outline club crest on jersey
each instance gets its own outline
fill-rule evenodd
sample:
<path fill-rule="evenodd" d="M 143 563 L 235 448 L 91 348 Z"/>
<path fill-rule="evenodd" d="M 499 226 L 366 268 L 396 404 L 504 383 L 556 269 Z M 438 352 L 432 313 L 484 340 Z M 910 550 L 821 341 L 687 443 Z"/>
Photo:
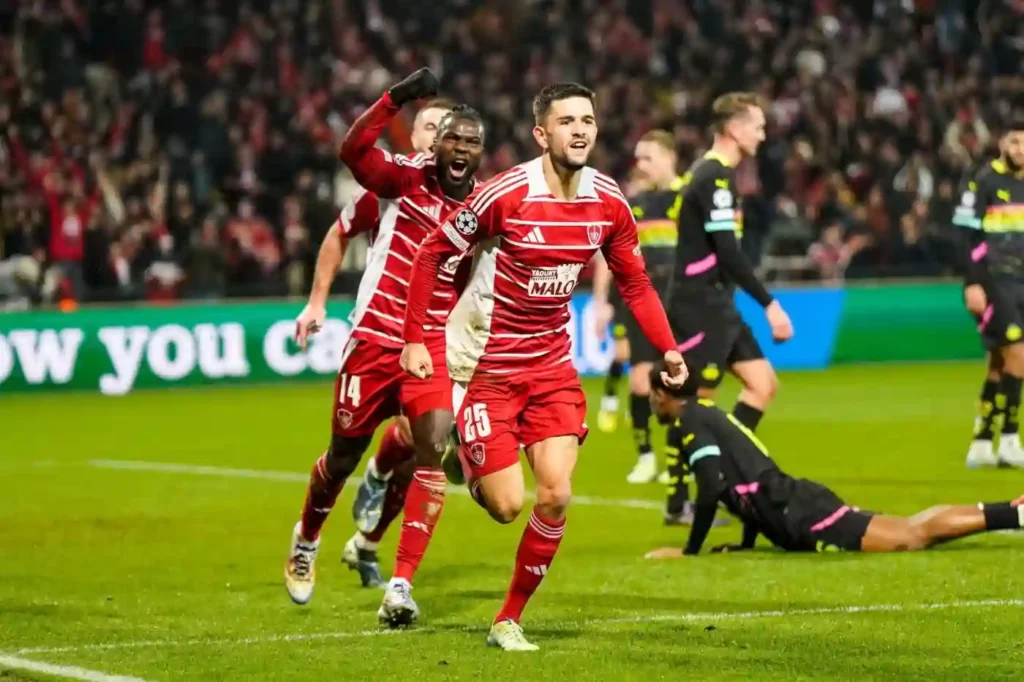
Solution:
<path fill-rule="evenodd" d="M 574 290 L 583 266 L 582 264 L 565 264 L 550 268 L 543 268 L 533 269 L 528 287 L 528 294 L 533 297 L 546 297 L 557 298 L 571 295 Z"/>
<path fill-rule="evenodd" d="M 478 227 L 478 223 L 477 216 L 471 211 L 467 209 L 462 209 L 455 217 L 454 224 L 459 233 L 466 236 L 470 236 L 476 232 Z"/>
<path fill-rule="evenodd" d="M 478 466 L 482 466 L 485 461 L 485 447 L 483 443 L 476 443 L 470 446 L 469 457 L 472 463 Z"/>
<path fill-rule="evenodd" d="M 603 231 L 602 226 L 592 224 L 587 226 L 587 233 L 588 239 L 591 245 L 597 245 L 600 243 Z"/>
<path fill-rule="evenodd" d="M 338 409 L 336 415 L 339 426 L 343 429 L 348 429 L 352 425 L 354 417 L 352 413 L 344 409 Z"/>

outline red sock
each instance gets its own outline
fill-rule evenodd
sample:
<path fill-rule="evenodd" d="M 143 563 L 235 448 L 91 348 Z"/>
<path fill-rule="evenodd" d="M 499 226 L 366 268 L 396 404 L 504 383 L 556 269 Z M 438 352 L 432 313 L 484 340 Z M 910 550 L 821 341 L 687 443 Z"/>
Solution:
<path fill-rule="evenodd" d="M 375 458 L 375 464 L 378 474 L 383 477 L 390 473 L 398 466 L 414 457 L 415 451 L 412 444 L 404 441 L 400 427 L 393 421 L 386 429 L 379 445 Z"/>
<path fill-rule="evenodd" d="M 518 622 L 529 599 L 537 589 L 548 571 L 556 554 L 565 530 L 565 519 L 557 520 L 546 519 L 534 508 L 524 532 L 516 555 L 515 570 L 504 604 L 495 621 L 510 620 Z"/>
<path fill-rule="evenodd" d="M 393 577 L 402 578 L 410 582 L 423 558 L 444 503 L 446 480 L 443 470 L 423 467 L 419 467 L 415 471 L 406 499 L 403 522 L 396 554 L 396 560 Z"/>
<path fill-rule="evenodd" d="M 408 491 L 412 481 L 410 473 L 396 472 L 388 481 L 388 486 L 385 493 L 381 515 L 377 525 L 371 532 L 363 535 L 368 541 L 376 543 L 380 542 L 392 522 L 402 511 L 404 507 Z"/>
<path fill-rule="evenodd" d="M 328 475 L 326 467 L 326 452 L 317 461 L 312 470 L 301 517 L 301 533 L 304 539 L 311 541 L 316 540 L 324 523 L 345 483 L 345 479 L 337 480 L 332 480 Z"/>

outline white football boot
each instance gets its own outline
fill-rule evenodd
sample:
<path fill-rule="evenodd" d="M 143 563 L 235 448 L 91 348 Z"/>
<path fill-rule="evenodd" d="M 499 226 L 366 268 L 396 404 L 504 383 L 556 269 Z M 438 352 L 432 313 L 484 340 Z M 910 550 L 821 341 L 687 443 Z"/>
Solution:
<path fill-rule="evenodd" d="M 997 454 L 998 464 L 1004 466 L 1016 468 L 1024 468 L 1024 447 L 1022 447 L 1019 434 L 1013 434 L 1008 436 L 1005 435 L 1000 438 Z"/>
<path fill-rule="evenodd" d="M 294 527 L 289 557 L 287 561 L 284 574 L 286 588 L 293 602 L 302 606 L 311 600 L 315 583 L 315 562 L 319 545 L 319 538 L 311 543 L 301 537 L 301 520 Z"/>
<path fill-rule="evenodd" d="M 411 625 L 419 618 L 419 608 L 411 596 L 412 587 L 406 580 L 399 578 L 392 578 L 387 587 L 380 607 L 378 611 L 378 620 L 392 628 L 406 627 Z"/>
<path fill-rule="evenodd" d="M 970 469 L 997 467 L 999 462 L 995 454 L 991 440 L 973 440 L 970 444 L 966 459 L 966 466 Z"/>
<path fill-rule="evenodd" d="M 513 620 L 503 620 L 493 624 L 488 634 L 487 641 L 488 646 L 500 648 L 505 651 L 537 651 L 539 647 L 531 643 L 526 639 L 521 626 Z"/>
<path fill-rule="evenodd" d="M 651 452 L 639 456 L 633 468 L 628 475 L 626 481 L 631 484 L 643 484 L 650 483 L 656 480 L 658 476 L 658 468 L 656 456 Z"/>

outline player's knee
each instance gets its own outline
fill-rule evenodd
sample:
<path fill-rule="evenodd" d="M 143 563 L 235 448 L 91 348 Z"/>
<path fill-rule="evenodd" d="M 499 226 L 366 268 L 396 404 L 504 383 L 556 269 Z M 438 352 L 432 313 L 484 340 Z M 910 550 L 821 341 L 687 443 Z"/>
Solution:
<path fill-rule="evenodd" d="M 329 475 L 333 478 L 350 476 L 358 466 L 365 451 L 371 439 L 371 436 L 347 437 L 334 434 L 331 440 L 330 446 L 326 454 L 325 463 Z"/>
<path fill-rule="evenodd" d="M 919 551 L 925 549 L 932 544 L 930 536 L 923 524 L 911 522 L 907 524 L 898 541 L 894 549 L 897 551 Z"/>
<path fill-rule="evenodd" d="M 447 448 L 453 420 L 450 413 L 438 411 L 433 411 L 418 419 L 412 426 L 413 440 L 417 454 L 417 462 L 419 466 L 425 466 L 438 467 Z"/>
<path fill-rule="evenodd" d="M 536 500 L 537 504 L 545 513 L 549 517 L 559 518 L 563 516 L 569 505 L 571 498 L 571 483 L 567 480 L 556 484 L 546 485 L 538 484 L 536 490 Z"/>
<path fill-rule="evenodd" d="M 1002 355 L 1004 370 L 1010 374 L 1017 377 L 1024 377 L 1024 343 L 1015 343 L 1003 349 Z"/>
<path fill-rule="evenodd" d="M 629 376 L 630 384 L 630 390 L 633 395 L 644 396 L 649 395 L 651 390 L 650 381 L 650 372 L 652 368 L 652 363 L 636 363 L 631 367 Z"/>
<path fill-rule="evenodd" d="M 513 494 L 496 495 L 493 499 L 488 499 L 487 505 L 487 509 L 491 517 L 500 524 L 509 524 L 516 520 L 521 512 L 523 507 L 523 499 L 521 495 L 517 496 Z"/>

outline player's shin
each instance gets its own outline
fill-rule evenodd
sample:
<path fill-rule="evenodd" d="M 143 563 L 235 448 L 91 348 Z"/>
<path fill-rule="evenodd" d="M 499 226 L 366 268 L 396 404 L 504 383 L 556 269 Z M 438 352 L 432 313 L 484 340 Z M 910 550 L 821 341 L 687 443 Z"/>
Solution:
<path fill-rule="evenodd" d="M 735 418 L 742 424 L 752 431 L 756 430 L 764 414 L 763 410 L 753 405 L 740 401 L 735 406 L 732 413 Z"/>
<path fill-rule="evenodd" d="M 1003 407 L 1005 407 L 1005 399 L 998 398 L 1001 378 L 988 375 L 981 389 L 978 406 L 978 414 L 975 425 L 974 440 L 989 441 L 993 440 L 995 429 L 1003 413 Z"/>
<path fill-rule="evenodd" d="M 544 515 L 539 508 L 535 507 L 524 530 L 516 555 L 514 574 L 503 605 L 496 618 L 496 622 L 507 620 L 518 622 L 528 601 L 540 585 L 550 568 L 564 534 L 566 522 L 565 517 L 553 518 Z"/>
<path fill-rule="evenodd" d="M 689 497 L 689 491 L 685 468 L 685 464 L 682 459 L 680 451 L 677 446 L 669 445 L 666 449 L 666 458 L 669 477 L 665 515 L 665 524 L 676 524 L 689 521 L 684 518 Z M 680 438 L 673 438 L 670 432 L 669 443 L 679 442 Z"/>
<path fill-rule="evenodd" d="M 408 427 L 404 428 L 399 419 L 394 421 L 385 431 L 374 459 L 374 466 L 378 474 L 382 477 L 387 477 L 391 472 L 404 463 L 414 459 L 415 455 L 411 433 L 408 432 Z"/>
<path fill-rule="evenodd" d="M 403 523 L 397 549 L 393 580 L 398 579 L 411 583 L 423 558 L 444 505 L 446 484 L 445 474 L 440 468 L 416 467 L 405 499 Z"/>
<path fill-rule="evenodd" d="M 1018 434 L 1019 428 L 1019 420 L 1018 411 L 1021 400 L 1022 378 L 1005 373 L 1000 386 L 1000 393 L 1005 396 L 1005 417 L 1002 430 L 1003 435 L 1014 435 Z"/>
<path fill-rule="evenodd" d="M 414 470 L 414 463 L 410 461 L 398 467 L 389 479 L 385 493 L 380 517 L 376 525 L 370 532 L 364 533 L 366 540 L 371 543 L 380 543 L 390 525 L 404 509 L 408 491 L 412 485 Z"/>
<path fill-rule="evenodd" d="M 335 435 L 332 439 L 330 448 L 318 459 L 311 472 L 301 516 L 301 534 L 304 539 L 312 541 L 317 539 L 321 529 L 346 481 L 356 468 L 370 440 L 370 436 L 347 438 Z"/>
<path fill-rule="evenodd" d="M 631 393 L 630 398 L 630 411 L 633 424 L 633 439 L 637 449 L 638 459 L 634 467 L 627 477 L 628 483 L 647 483 L 653 481 L 657 475 L 657 461 L 652 449 L 650 441 L 650 426 L 651 408 L 648 396 L 643 396 Z"/>

